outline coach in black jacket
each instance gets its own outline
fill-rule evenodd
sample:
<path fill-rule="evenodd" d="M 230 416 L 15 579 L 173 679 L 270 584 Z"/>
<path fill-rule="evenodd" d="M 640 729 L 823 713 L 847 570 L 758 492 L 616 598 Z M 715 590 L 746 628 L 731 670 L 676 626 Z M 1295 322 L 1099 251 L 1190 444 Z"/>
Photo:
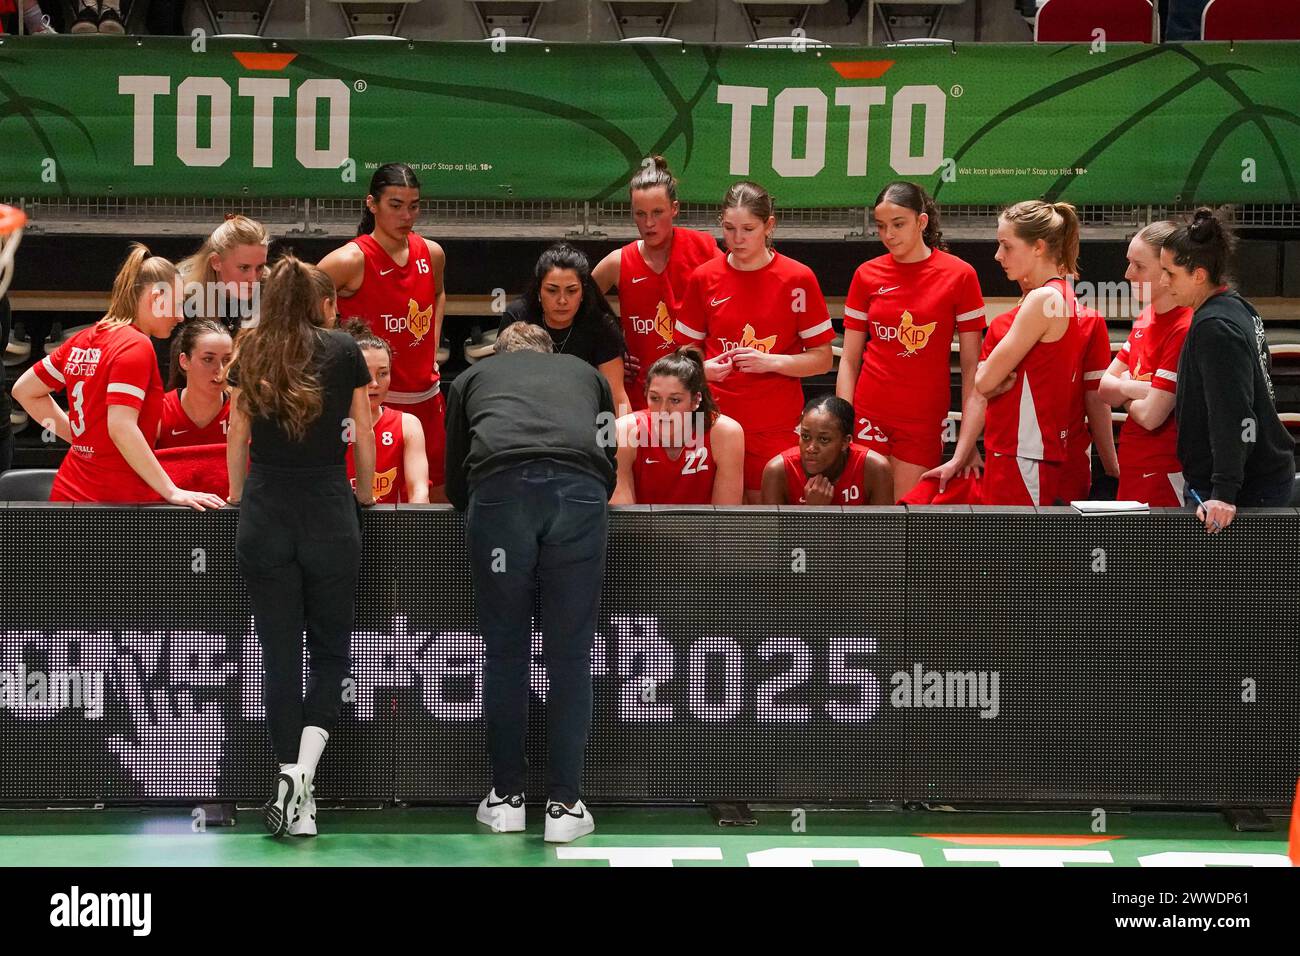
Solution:
<path fill-rule="evenodd" d="M 545 658 L 550 688 L 547 700 L 547 782 L 546 841 L 566 842 L 591 831 L 595 826 L 578 793 L 592 710 L 591 653 L 605 565 L 608 500 L 616 484 L 614 409 L 610 387 L 601 372 L 574 356 L 552 354 L 551 336 L 538 326 L 518 322 L 500 332 L 496 353 L 456 378 L 447 402 L 446 489 L 451 504 L 466 512 L 466 536 L 485 651 L 484 703 L 494 788 L 479 806 L 478 820 L 500 832 L 524 830 L 525 739 L 529 691 L 530 642 L 535 580 L 539 583 Z"/>
<path fill-rule="evenodd" d="M 1191 500 L 1202 504 L 1196 513 L 1211 533 L 1223 529 L 1234 519 L 1237 506 L 1284 506 L 1289 503 L 1295 476 L 1294 443 L 1276 411 L 1268 350 L 1262 320 L 1250 303 L 1224 285 L 1234 240 L 1226 225 L 1209 209 L 1198 210 L 1193 222 L 1175 232 L 1162 249 L 1162 270 L 1174 301 L 1195 310 L 1179 361 L 1176 406 L 1179 456 Z"/>

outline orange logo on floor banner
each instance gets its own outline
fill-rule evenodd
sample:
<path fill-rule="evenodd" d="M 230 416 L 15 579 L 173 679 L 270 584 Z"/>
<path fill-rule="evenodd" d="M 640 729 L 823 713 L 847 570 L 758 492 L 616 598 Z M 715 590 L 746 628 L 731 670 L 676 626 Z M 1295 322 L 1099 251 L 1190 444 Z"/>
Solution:
<path fill-rule="evenodd" d="M 431 327 L 434 308 L 432 304 L 424 310 L 420 310 L 415 299 L 409 299 L 407 322 L 408 328 L 417 340 L 421 340 L 429 331 Z"/>

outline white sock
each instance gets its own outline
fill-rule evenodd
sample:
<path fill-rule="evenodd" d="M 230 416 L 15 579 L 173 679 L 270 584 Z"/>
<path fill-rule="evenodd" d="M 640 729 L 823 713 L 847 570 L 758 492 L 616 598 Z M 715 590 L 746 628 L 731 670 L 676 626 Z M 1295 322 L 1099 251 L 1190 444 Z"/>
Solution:
<path fill-rule="evenodd" d="M 301 737 L 298 763 L 309 781 L 313 779 L 317 764 L 329 737 L 328 733 L 322 728 L 315 726 L 304 726 Z"/>
<path fill-rule="evenodd" d="M 287 772 L 295 765 L 288 763 L 280 763 L 279 766 L 281 772 Z"/>

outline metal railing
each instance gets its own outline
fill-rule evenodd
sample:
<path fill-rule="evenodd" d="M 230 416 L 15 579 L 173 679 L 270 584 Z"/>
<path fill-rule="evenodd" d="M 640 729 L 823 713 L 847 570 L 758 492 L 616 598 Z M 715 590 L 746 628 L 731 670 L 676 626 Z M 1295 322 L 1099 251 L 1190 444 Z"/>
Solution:
<path fill-rule="evenodd" d="M 242 213 L 266 223 L 275 235 L 345 237 L 353 235 L 362 212 L 362 200 L 300 199 L 124 198 L 32 199 L 0 197 L 0 202 L 20 206 L 28 215 L 31 234 L 205 234 L 228 213 Z M 517 238 L 629 238 L 636 235 L 629 204 L 562 201 L 426 200 L 421 219 L 429 234 L 448 237 Z M 818 208 L 781 208 L 777 210 L 780 234 L 784 238 L 818 239 L 873 238 L 875 232 L 868 207 L 850 206 Z M 1151 221 L 1186 218 L 1195 207 L 1191 205 L 1086 204 L 1079 207 L 1085 238 L 1127 238 Z M 945 237 L 957 239 L 988 239 L 996 228 L 1000 205 L 946 205 L 941 215 Z M 1300 204 L 1245 204 L 1234 207 L 1237 226 L 1252 229 L 1300 229 Z M 717 230 L 717 207 L 711 204 L 683 203 L 679 223 L 690 227 Z"/>

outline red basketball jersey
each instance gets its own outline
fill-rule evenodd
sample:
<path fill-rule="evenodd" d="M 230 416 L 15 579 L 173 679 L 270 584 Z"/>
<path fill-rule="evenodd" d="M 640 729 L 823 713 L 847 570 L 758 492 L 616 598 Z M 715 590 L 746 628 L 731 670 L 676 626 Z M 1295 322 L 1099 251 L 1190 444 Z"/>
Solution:
<path fill-rule="evenodd" d="M 675 329 L 677 343 L 702 346 L 707 360 L 740 345 L 771 354 L 796 354 L 831 341 L 835 337 L 827 307 L 816 277 L 807 266 L 776 252 L 766 267 L 748 272 L 735 269 L 724 256 L 699 266 L 692 275 Z M 795 429 L 804 401 L 800 379 L 774 372 L 746 373 L 734 368 L 725 379 L 711 384 L 711 389 L 723 413 L 737 420 L 747 433 Z"/>
<path fill-rule="evenodd" d="M 395 404 L 415 404 L 433 397 L 438 392 L 439 372 L 436 362 L 437 344 L 434 333 L 436 298 L 439 292 L 434 278 L 429 250 L 424 239 L 413 232 L 408 235 L 408 258 L 405 266 L 399 266 L 371 235 L 363 235 L 352 240 L 365 253 L 364 276 L 361 287 L 351 297 L 339 299 L 338 306 L 341 321 L 355 317 L 363 319 L 374 332 L 389 344 L 392 354 L 392 378 L 388 399 Z"/>
<path fill-rule="evenodd" d="M 893 424 L 912 423 L 938 427 L 949 411 L 951 350 L 954 333 L 985 329 L 984 303 L 975 270 L 961 259 L 937 249 L 919 263 L 899 263 L 890 253 L 864 263 L 855 271 L 844 307 L 845 331 L 864 331 L 868 336 L 854 397 L 857 416 Z"/>
<path fill-rule="evenodd" d="M 864 478 L 867 449 L 851 443 L 846 464 L 843 471 L 834 485 L 832 505 L 851 506 L 866 505 L 869 500 Z M 782 453 L 787 483 L 787 501 L 796 504 L 806 504 L 804 489 L 809 478 L 802 465 L 799 446 L 793 446 Z"/>
<path fill-rule="evenodd" d="M 373 486 L 374 503 L 402 503 L 408 500 L 404 471 L 404 434 L 401 408 L 381 407 L 381 412 L 374 424 L 375 448 L 375 464 Z M 346 454 L 348 476 L 354 488 L 356 479 L 353 446 L 350 442 Z"/>
<path fill-rule="evenodd" d="M 157 502 L 161 498 L 134 472 L 108 434 L 108 408 L 118 404 L 139 410 L 138 425 L 150 447 L 155 446 L 163 401 L 163 389 L 154 348 L 149 337 L 131 325 L 110 328 L 98 323 L 66 340 L 54 353 L 33 366 L 37 376 L 51 389 L 66 391 L 69 405 L 68 418 L 74 441 L 55 478 L 50 500 L 98 502 Z"/>
<path fill-rule="evenodd" d="M 228 430 L 230 406 L 228 397 L 223 397 L 223 404 L 220 413 L 207 425 L 201 428 L 195 424 L 184 409 L 181 399 L 181 388 L 166 392 L 163 399 L 161 426 L 156 447 L 160 449 L 188 446 L 219 444 L 225 444 Z"/>
<path fill-rule="evenodd" d="M 653 272 L 643 257 L 637 240 L 622 247 L 618 287 L 621 320 L 628 351 L 640 363 L 640 370 L 628 394 L 634 409 L 645 409 L 646 372 L 654 361 L 675 349 L 674 328 L 691 274 L 700 264 L 724 256 L 713 237 L 707 233 L 675 226 L 667 266 L 662 273 Z"/>
<path fill-rule="evenodd" d="M 1181 306 L 1157 315 L 1150 306 L 1136 320 L 1129 337 L 1116 357 L 1128 367 L 1133 380 L 1150 381 L 1151 388 L 1176 393 L 1179 358 L 1192 318 L 1192 310 Z M 1176 417 L 1172 412 L 1159 427 L 1153 430 L 1145 429 L 1130 417 L 1123 425 L 1120 432 L 1119 455 L 1121 475 L 1129 471 L 1158 474 L 1181 472 L 1181 464 L 1177 454 L 1177 436 Z"/>
<path fill-rule="evenodd" d="M 1081 338 L 1073 288 L 1061 278 L 1046 283 L 1063 294 L 1070 319 L 1065 334 L 1056 342 L 1035 344 L 1020 362 L 1012 389 L 988 401 L 984 434 L 985 451 L 1035 460 L 1058 462 L 1064 460 L 1075 391 L 1082 377 Z M 1018 311 L 1018 306 L 1004 323 L 994 322 L 985 338 L 983 358 L 988 357 L 1010 328 Z"/>
<path fill-rule="evenodd" d="M 638 437 L 633 469 L 635 499 L 638 504 L 711 504 L 716 468 L 711 446 L 711 430 L 705 431 L 701 442 L 691 447 L 671 449 L 645 439 L 654 433 L 649 411 L 643 410 L 636 413 L 635 433 Z M 669 451 L 676 453 L 676 457 L 670 456 Z"/>

